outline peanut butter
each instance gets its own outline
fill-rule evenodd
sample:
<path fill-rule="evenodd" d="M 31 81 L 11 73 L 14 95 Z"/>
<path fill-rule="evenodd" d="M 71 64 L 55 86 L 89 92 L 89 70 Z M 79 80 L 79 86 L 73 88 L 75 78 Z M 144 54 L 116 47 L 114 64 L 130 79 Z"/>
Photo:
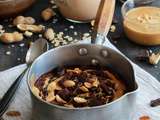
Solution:
<path fill-rule="evenodd" d="M 160 8 L 156 7 L 149 7 L 145 6 L 147 7 L 141 7 L 135 8 L 129 11 L 128 12 L 125 17 L 124 20 L 124 28 L 125 32 L 129 39 L 139 44 L 146 45 L 160 45 Z"/>

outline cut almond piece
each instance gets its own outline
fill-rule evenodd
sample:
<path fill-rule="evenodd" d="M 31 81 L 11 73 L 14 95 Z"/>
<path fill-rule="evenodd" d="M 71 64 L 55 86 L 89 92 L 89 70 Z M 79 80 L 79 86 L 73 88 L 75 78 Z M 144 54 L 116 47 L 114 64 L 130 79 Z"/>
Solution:
<path fill-rule="evenodd" d="M 65 87 L 74 87 L 76 85 L 74 81 L 70 80 L 65 80 L 63 84 Z"/>
<path fill-rule="evenodd" d="M 74 101 L 77 103 L 81 104 L 82 103 L 86 103 L 88 101 L 86 99 L 79 97 L 74 97 Z"/>
<path fill-rule="evenodd" d="M 55 97 L 57 102 L 60 103 L 66 104 L 67 102 L 64 100 L 58 95 L 55 96 L 57 97 Z"/>

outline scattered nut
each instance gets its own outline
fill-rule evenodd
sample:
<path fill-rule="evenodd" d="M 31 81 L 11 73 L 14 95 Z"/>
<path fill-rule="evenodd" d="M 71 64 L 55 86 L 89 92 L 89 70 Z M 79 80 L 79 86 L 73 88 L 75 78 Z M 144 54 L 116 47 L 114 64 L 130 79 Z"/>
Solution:
<path fill-rule="evenodd" d="M 43 20 L 47 21 L 52 18 L 52 17 L 56 15 L 56 13 L 50 8 L 46 8 L 48 9 L 43 10 L 41 14 L 41 16 L 43 19 Z"/>
<path fill-rule="evenodd" d="M 74 87 L 76 85 L 74 81 L 70 80 L 65 80 L 63 84 L 65 87 Z"/>
<path fill-rule="evenodd" d="M 13 21 L 13 25 L 17 26 L 19 24 L 26 24 L 31 25 L 35 23 L 35 19 L 31 17 L 17 16 Z"/>
<path fill-rule="evenodd" d="M 23 34 L 22 34 L 18 32 L 14 32 L 12 33 L 4 33 L 0 36 L 0 40 L 5 43 L 11 43 L 18 42 L 23 40 Z"/>
<path fill-rule="evenodd" d="M 90 88 L 88 89 L 92 88 L 92 84 L 88 82 L 85 82 L 84 84 L 86 88 Z"/>
<path fill-rule="evenodd" d="M 44 30 L 44 26 L 40 25 L 32 25 L 22 24 L 18 24 L 17 27 L 19 30 L 24 31 L 28 31 L 38 33 L 42 32 Z"/>
<path fill-rule="evenodd" d="M 55 38 L 55 34 L 53 29 L 52 28 L 48 28 L 45 33 L 44 35 L 46 39 L 49 39 L 47 40 L 51 41 Z"/>
<path fill-rule="evenodd" d="M 84 87 L 86 86 L 80 86 L 82 87 L 78 88 L 84 92 L 88 92 L 89 91 L 88 88 Z"/>
<path fill-rule="evenodd" d="M 91 23 L 92 28 L 95 24 L 95 20 L 92 20 Z"/>
<path fill-rule="evenodd" d="M 32 32 L 26 31 L 25 30 L 24 34 L 26 37 L 30 37 L 34 34 Z"/>
<path fill-rule="evenodd" d="M 112 25 L 110 29 L 110 32 L 115 32 L 116 30 L 116 26 L 114 25 Z"/>
<path fill-rule="evenodd" d="M 138 119 L 140 120 L 150 120 L 152 119 L 148 116 L 143 116 Z"/>
<path fill-rule="evenodd" d="M 55 96 L 57 97 L 55 97 L 57 102 L 60 103 L 66 104 L 67 102 L 64 100 L 58 95 Z"/>
<path fill-rule="evenodd" d="M 21 113 L 18 111 L 9 111 L 5 114 L 8 116 L 13 117 L 17 117 L 21 116 Z"/>
<path fill-rule="evenodd" d="M 71 29 L 74 29 L 74 26 L 72 25 L 68 27 Z"/>
<path fill-rule="evenodd" d="M 88 101 L 86 99 L 79 97 L 74 97 L 74 101 L 77 103 L 81 104 L 82 103 L 86 103 Z"/>
<path fill-rule="evenodd" d="M 160 53 L 157 54 L 153 53 L 152 53 L 150 57 L 149 55 L 149 63 L 154 65 L 158 64 L 158 63 L 160 60 Z"/>

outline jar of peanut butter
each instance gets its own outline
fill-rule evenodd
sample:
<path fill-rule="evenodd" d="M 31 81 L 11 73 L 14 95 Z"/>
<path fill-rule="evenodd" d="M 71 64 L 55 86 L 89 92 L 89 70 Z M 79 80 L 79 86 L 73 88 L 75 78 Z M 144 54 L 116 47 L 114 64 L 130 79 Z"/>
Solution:
<path fill-rule="evenodd" d="M 55 2 L 57 5 L 62 15 L 67 19 L 74 22 L 89 22 L 94 19 L 96 18 L 96 16 L 100 3 L 101 0 L 55 0 Z"/>
<path fill-rule="evenodd" d="M 124 30 L 126 35 L 129 39 L 130 40 L 136 43 L 143 45 L 160 45 L 160 0 L 155 0 L 148 4 L 142 5 L 143 4 L 138 4 L 138 1 L 144 1 L 142 0 L 128 0 L 128 1 L 124 3 L 123 8 L 122 6 L 123 22 Z"/>

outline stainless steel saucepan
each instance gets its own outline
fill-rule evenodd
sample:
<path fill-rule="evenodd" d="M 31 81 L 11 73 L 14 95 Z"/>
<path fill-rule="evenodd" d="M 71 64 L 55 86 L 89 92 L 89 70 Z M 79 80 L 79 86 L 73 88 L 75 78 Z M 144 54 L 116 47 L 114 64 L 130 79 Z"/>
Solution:
<path fill-rule="evenodd" d="M 32 119 L 35 120 L 131 120 L 131 115 L 134 109 L 135 102 L 136 98 L 136 92 L 138 88 L 135 78 L 134 71 L 132 66 L 128 60 L 121 55 L 115 51 L 107 47 L 102 45 L 97 45 L 103 43 L 110 27 L 114 11 L 115 4 L 115 0 L 102 0 L 99 10 L 97 14 L 96 25 L 94 33 L 92 37 L 92 42 L 97 44 L 76 44 L 68 45 L 56 48 L 49 51 L 40 56 L 39 58 L 34 61 L 29 71 L 28 76 L 28 84 L 30 91 L 32 99 L 33 111 Z M 32 87 L 37 78 L 38 78 L 43 74 L 59 66 L 66 66 L 71 66 L 75 65 L 82 66 L 87 66 L 98 65 L 105 66 L 111 69 L 121 77 L 127 88 L 127 93 L 118 99 L 108 104 L 100 106 L 93 107 L 75 108 L 68 108 L 48 103 L 40 99 L 34 95 L 32 91 Z M 95 36 L 97 36 L 95 40 Z"/>

